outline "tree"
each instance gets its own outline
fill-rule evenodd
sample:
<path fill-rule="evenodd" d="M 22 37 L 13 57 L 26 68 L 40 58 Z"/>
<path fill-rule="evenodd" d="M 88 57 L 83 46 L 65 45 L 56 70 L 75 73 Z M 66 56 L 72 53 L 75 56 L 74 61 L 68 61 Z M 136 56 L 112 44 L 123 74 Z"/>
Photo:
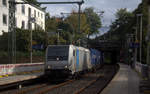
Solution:
<path fill-rule="evenodd" d="M 87 42 L 86 38 L 87 39 L 87 36 L 91 35 L 99 32 L 98 29 L 101 27 L 101 21 L 97 13 L 94 12 L 94 9 L 93 8 L 88 8 L 84 12 L 81 12 L 80 32 L 79 32 L 78 12 L 77 12 L 73 10 L 72 13 L 69 16 L 63 19 L 62 18 L 50 17 L 49 13 L 46 14 L 46 30 L 47 32 L 51 32 L 51 33 L 54 32 L 53 34 L 54 34 L 53 36 L 49 37 L 48 41 L 49 40 L 49 43 L 55 44 L 57 42 L 57 36 L 56 35 L 58 31 L 58 29 L 61 29 L 60 37 L 62 43 L 75 43 L 75 44 L 79 44 L 79 42 L 82 42 L 83 43 Z M 54 33 L 56 33 L 55 35 Z M 89 14 L 89 15 L 86 15 Z"/>
<path fill-rule="evenodd" d="M 143 25 L 142 31 L 143 33 L 142 48 L 142 63 L 146 63 L 146 55 L 148 54 L 147 50 L 147 46 L 149 45 L 146 40 L 145 40 L 148 33 L 148 27 L 147 29 L 148 25 L 148 12 L 149 14 L 148 9 L 148 4 L 149 0 L 142 0 L 142 1 L 141 5 L 140 3 L 137 9 L 133 12 L 135 15 L 138 14 L 143 14 L 142 18 L 144 19 L 142 19 Z M 139 29 L 138 27 L 138 31 L 139 33 Z M 139 36 L 138 39 L 140 39 Z M 148 56 L 147 58 L 149 58 Z M 148 61 L 147 63 L 149 63 Z"/>
<path fill-rule="evenodd" d="M 101 27 L 101 20 L 99 16 L 95 11 L 94 13 L 94 8 L 90 7 L 91 8 L 86 8 L 84 11 L 85 14 L 87 19 L 87 23 L 88 23 L 90 28 L 89 32 L 89 36 L 100 32 L 99 31 L 98 29 Z"/>
<path fill-rule="evenodd" d="M 3 31 L 3 35 L 0 35 L 0 45 L 1 43 L 0 47 L 0 51 L 7 51 L 8 47 L 8 33 L 4 32 Z"/>
<path fill-rule="evenodd" d="M 112 24 L 110 27 L 111 27 L 110 31 L 106 34 L 103 36 L 109 36 L 110 33 L 111 35 L 111 40 L 118 41 L 119 41 L 123 44 L 121 45 L 125 45 L 125 43 L 127 39 L 126 35 L 129 34 L 135 34 L 135 27 L 137 27 L 137 18 L 137 14 L 143 14 L 142 18 L 143 24 L 142 33 L 143 31 L 142 47 L 142 63 L 146 63 L 147 47 L 148 44 L 147 43 L 145 40 L 145 38 L 147 34 L 148 30 L 147 31 L 148 21 L 148 1 L 150 0 L 142 0 L 142 2 L 143 3 L 139 4 L 138 8 L 133 11 L 134 12 L 129 12 L 125 9 L 119 9 L 116 14 L 116 19 Z M 140 32 L 139 23 L 138 21 L 137 36 L 137 40 L 140 40 Z M 139 52 L 138 53 L 137 58 L 138 60 L 139 58 Z M 139 17 L 138 17 L 139 20 L 141 18 Z M 138 50 L 139 51 L 139 47 Z"/>
<path fill-rule="evenodd" d="M 73 39 L 75 43 L 76 41 L 77 45 L 81 39 L 82 41 L 84 37 L 85 39 L 86 37 L 90 31 L 89 32 L 90 28 L 89 30 L 89 25 L 87 21 L 86 15 L 85 14 L 81 14 L 80 30 L 80 33 L 78 29 L 79 28 L 79 24 L 78 20 L 79 22 L 78 17 L 78 13 L 74 11 L 72 11 L 71 15 L 66 18 L 65 21 L 66 23 L 70 24 L 70 26 L 72 30 L 70 33 L 71 33 L 73 38 L 72 41 Z"/>
<path fill-rule="evenodd" d="M 48 35 L 47 36 L 47 41 L 48 45 L 51 44 L 51 45 L 56 44 L 57 44 L 58 40 L 57 42 L 58 37 L 58 35 L 57 37 L 58 32 L 60 33 L 60 35 L 59 39 L 60 43 L 64 44 L 68 41 L 70 40 L 66 40 L 64 39 L 65 35 L 65 32 L 63 32 L 69 28 L 65 26 L 67 26 L 67 24 L 63 22 L 61 18 L 54 17 L 50 17 L 50 14 L 48 13 L 46 13 L 46 31 Z M 60 31 L 57 30 L 59 29 L 63 29 Z"/>
<path fill-rule="evenodd" d="M 111 36 L 112 41 L 114 38 L 117 42 L 118 41 L 122 42 L 123 45 L 126 40 L 126 34 L 128 33 L 132 33 L 133 29 L 133 22 L 134 18 L 133 20 L 134 16 L 133 13 L 127 11 L 125 7 L 124 9 L 119 9 L 116 14 L 116 19 L 112 24 L 110 27 L 111 27 L 110 31 L 112 35 L 111 34 L 112 38 Z"/>

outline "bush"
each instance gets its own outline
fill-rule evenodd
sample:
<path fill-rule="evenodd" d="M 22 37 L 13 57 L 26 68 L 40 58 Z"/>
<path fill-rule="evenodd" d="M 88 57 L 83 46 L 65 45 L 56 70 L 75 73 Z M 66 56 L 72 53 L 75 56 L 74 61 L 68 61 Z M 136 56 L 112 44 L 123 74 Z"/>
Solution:
<path fill-rule="evenodd" d="M 3 33 L 2 37 L 1 35 L 0 38 L 0 51 L 7 51 L 8 47 L 8 33 Z"/>
<path fill-rule="evenodd" d="M 0 51 L 0 57 L 8 57 L 8 53 L 4 51 Z"/>
<path fill-rule="evenodd" d="M 16 38 L 17 44 L 16 42 L 17 51 L 22 51 L 26 52 L 24 51 L 30 52 L 31 51 L 30 47 L 31 49 L 31 36 L 30 38 L 31 31 L 29 30 L 25 30 L 17 29 L 16 32 Z M 38 44 L 41 44 L 46 45 L 46 32 L 38 30 L 34 30 L 33 32 L 32 30 L 32 41 L 35 41 L 37 45 Z"/>
<path fill-rule="evenodd" d="M 41 51 L 33 51 L 33 56 L 45 56 L 45 52 Z"/>

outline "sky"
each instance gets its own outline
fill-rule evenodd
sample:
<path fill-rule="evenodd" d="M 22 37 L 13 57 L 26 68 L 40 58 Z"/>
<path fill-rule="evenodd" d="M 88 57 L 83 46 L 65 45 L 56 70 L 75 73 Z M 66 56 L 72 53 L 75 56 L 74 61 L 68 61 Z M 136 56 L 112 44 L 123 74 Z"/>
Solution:
<path fill-rule="evenodd" d="M 110 25 L 111 22 L 114 21 L 115 17 L 115 13 L 116 13 L 118 9 L 123 8 L 127 8 L 128 11 L 133 11 L 136 7 L 137 9 L 138 4 L 141 3 L 141 0 L 84 0 L 85 2 L 82 6 L 82 10 L 87 7 L 93 7 L 95 8 L 95 12 L 97 12 L 104 11 L 103 18 L 102 17 L 103 26 L 107 26 Z M 66 13 L 70 13 L 73 10 L 78 10 L 78 5 L 74 4 L 70 4 L 72 5 L 43 5 L 41 6 L 44 7 L 46 6 L 47 8 L 47 10 L 45 11 L 50 12 L 50 15 L 53 16 L 61 16 L 60 12 L 61 13 L 62 12 Z M 81 1 L 79 0 L 38 0 L 40 3 L 40 1 L 43 2 L 52 1 L 50 2 L 63 1 Z"/>
<path fill-rule="evenodd" d="M 94 7 L 96 13 L 97 12 L 104 11 L 104 13 L 102 17 L 102 23 L 104 28 L 107 28 L 111 23 L 111 22 L 115 20 L 115 13 L 116 13 L 118 9 L 123 8 L 127 8 L 128 11 L 132 11 L 138 7 L 138 6 L 141 2 L 141 0 L 84 0 L 85 2 L 82 6 L 82 10 L 86 8 L 87 7 Z M 68 13 L 69 13 L 73 10 L 78 10 L 78 5 L 74 4 L 70 4 L 72 5 L 42 5 L 42 7 L 47 7 L 47 10 L 46 11 L 50 13 L 51 16 L 61 16 L 61 12 Z M 70 1 L 81 1 L 79 0 L 37 0 L 40 2 L 44 2 L 51 1 L 49 2 Z M 101 29 L 104 30 L 103 32 L 105 32 L 105 30 L 109 30 L 107 29 Z"/>

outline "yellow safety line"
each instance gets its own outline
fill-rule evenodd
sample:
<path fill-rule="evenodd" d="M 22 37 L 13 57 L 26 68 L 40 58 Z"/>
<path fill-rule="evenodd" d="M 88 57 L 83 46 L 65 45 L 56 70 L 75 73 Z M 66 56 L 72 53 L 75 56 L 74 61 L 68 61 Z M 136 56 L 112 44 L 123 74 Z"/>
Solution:
<path fill-rule="evenodd" d="M 35 70 L 27 72 L 16 73 L 12 74 L 0 75 L 0 78 L 2 78 L 10 76 L 21 75 L 29 74 L 41 72 L 44 70 L 42 69 L 40 70 Z"/>
<path fill-rule="evenodd" d="M 150 94 L 150 90 L 144 90 L 144 94 Z"/>

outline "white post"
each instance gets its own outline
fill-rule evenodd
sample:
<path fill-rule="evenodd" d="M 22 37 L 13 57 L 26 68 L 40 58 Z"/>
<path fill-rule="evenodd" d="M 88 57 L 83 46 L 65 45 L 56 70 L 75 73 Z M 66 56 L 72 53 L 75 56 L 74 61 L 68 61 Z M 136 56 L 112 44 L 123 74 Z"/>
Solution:
<path fill-rule="evenodd" d="M 32 48 L 32 44 L 33 36 L 32 38 L 33 33 L 32 35 L 32 28 L 31 30 L 30 36 L 31 40 L 30 38 L 31 46 L 30 50 L 31 48 L 30 56 L 30 62 L 33 63 L 32 60 L 33 58 L 32 53 L 33 55 Z M 29 24 L 30 22 L 32 26 L 32 23 L 36 23 L 36 21 L 35 17 L 31 17 L 29 20 Z M 36 26 L 35 29 L 36 31 Z"/>

